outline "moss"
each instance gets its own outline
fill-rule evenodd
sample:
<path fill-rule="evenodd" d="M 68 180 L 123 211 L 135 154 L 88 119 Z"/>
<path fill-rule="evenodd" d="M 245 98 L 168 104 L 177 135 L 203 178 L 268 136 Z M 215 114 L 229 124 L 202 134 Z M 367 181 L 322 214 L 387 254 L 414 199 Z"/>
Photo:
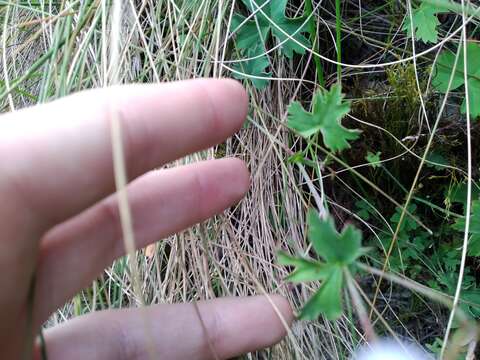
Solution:
<path fill-rule="evenodd" d="M 415 115 L 421 105 L 416 82 L 414 65 L 410 64 L 399 64 L 390 68 L 386 72 L 388 85 L 391 93 L 388 100 L 385 123 L 385 128 L 398 138 L 400 139 L 407 135 L 412 133 L 411 129 L 417 125 L 417 121 Z M 421 83 L 420 85 L 421 89 L 423 87 Z"/>

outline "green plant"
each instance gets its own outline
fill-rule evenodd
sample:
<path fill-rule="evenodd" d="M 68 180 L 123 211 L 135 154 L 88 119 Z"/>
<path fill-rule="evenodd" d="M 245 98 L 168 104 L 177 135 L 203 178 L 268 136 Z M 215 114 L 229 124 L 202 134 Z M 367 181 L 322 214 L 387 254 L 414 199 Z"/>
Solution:
<path fill-rule="evenodd" d="M 265 88 L 272 73 L 266 71 L 270 64 L 269 58 L 265 51 L 266 45 L 271 37 L 277 39 L 280 51 L 288 58 L 292 58 L 294 52 L 301 54 L 305 53 L 305 47 L 310 47 L 310 41 L 301 34 L 307 31 L 306 17 L 289 18 L 285 16 L 287 0 L 242 0 L 244 4 L 251 13 L 254 18 L 249 20 L 244 16 L 237 13 L 232 17 L 230 30 L 236 33 L 236 39 L 235 44 L 240 55 L 251 60 L 241 60 L 234 65 L 234 71 L 233 76 L 238 79 L 249 79 L 256 88 L 261 89 Z M 295 41 L 288 38 L 290 35 Z"/>
<path fill-rule="evenodd" d="M 469 234 L 471 235 L 468 248 L 469 255 L 474 256 L 480 256 L 480 200 L 474 200 L 472 203 L 472 211 L 470 215 L 470 221 Z M 461 217 L 463 218 L 458 218 L 452 226 L 452 228 L 461 232 L 465 231 L 465 217 Z"/>
<path fill-rule="evenodd" d="M 367 221 L 373 218 L 374 216 L 373 212 L 372 205 L 370 204 L 365 200 L 360 200 L 355 202 L 355 213 L 362 219 L 366 221 Z"/>
<path fill-rule="evenodd" d="M 456 55 L 449 50 L 444 50 L 440 55 L 435 65 L 434 70 L 435 74 L 432 83 L 437 90 L 444 93 L 447 91 L 450 78 L 453 72 L 453 77 L 450 90 L 455 90 L 463 86 L 467 86 L 469 95 L 470 111 L 471 116 L 476 118 L 480 116 L 480 45 L 470 41 L 467 45 L 466 56 L 467 60 L 466 72 L 467 82 L 465 85 L 465 70 L 464 53 L 463 46 L 460 50 L 459 56 L 456 68 L 454 68 Z M 461 110 L 462 114 L 466 114 L 466 100 L 464 99 L 461 105 Z"/>
<path fill-rule="evenodd" d="M 380 151 L 373 153 L 369 151 L 368 150 L 367 155 L 365 158 L 370 164 L 373 168 L 376 168 L 381 167 L 380 161 L 381 161 L 380 157 L 381 153 Z"/>
<path fill-rule="evenodd" d="M 285 16 L 287 0 L 241 0 L 253 15 L 252 21 L 239 14 L 235 14 L 232 19 L 231 29 L 237 30 L 236 46 L 239 49 L 245 50 L 257 47 L 259 43 L 262 44 L 267 44 L 271 34 L 279 42 L 281 52 L 289 58 L 293 58 L 293 53 L 305 54 L 305 47 L 310 47 L 310 41 L 301 34 L 307 31 L 305 17 L 289 18 Z M 289 39 L 286 34 L 304 46 L 304 47 Z"/>
<path fill-rule="evenodd" d="M 268 84 L 268 80 L 271 76 L 271 72 L 266 71 L 270 64 L 269 60 L 267 56 L 263 55 L 263 49 L 264 49 L 262 45 L 258 45 L 256 48 L 249 49 L 244 52 L 247 58 L 252 58 L 251 60 L 236 62 L 233 68 L 238 72 L 234 72 L 233 75 L 236 79 L 246 79 L 250 80 L 255 87 L 259 89 L 264 89 Z"/>
<path fill-rule="evenodd" d="M 340 234 L 336 231 L 333 218 L 320 219 L 316 211 L 310 210 L 308 216 L 308 238 L 315 252 L 323 261 L 290 256 L 283 252 L 278 253 L 279 263 L 283 265 L 292 265 L 296 268 L 285 280 L 293 282 L 322 281 L 321 286 L 301 310 L 300 319 L 315 319 L 322 313 L 327 319 L 332 320 L 339 318 L 342 313 L 342 301 L 341 297 L 344 280 L 344 272 L 352 269 L 356 259 L 365 253 L 366 249 L 361 247 L 362 233 L 352 225 L 345 226 Z"/>
<path fill-rule="evenodd" d="M 441 8 L 426 2 L 422 2 L 421 5 L 412 11 L 413 28 L 415 35 L 415 37 L 425 43 L 438 43 L 438 27 L 441 23 L 438 19 L 437 14 L 443 11 Z M 410 38 L 412 35 L 412 23 L 409 15 L 407 15 L 403 28 Z"/>
<path fill-rule="evenodd" d="M 341 42 L 342 22 L 342 16 L 341 12 L 342 8 L 342 4 L 341 0 L 335 0 L 335 23 L 336 35 L 335 39 L 337 56 L 337 79 L 338 83 L 341 83 L 341 73 L 342 67 L 340 63 L 342 62 L 342 46 Z"/>
<path fill-rule="evenodd" d="M 335 85 L 328 91 L 318 90 L 313 98 L 312 105 L 312 112 L 306 112 L 299 102 L 293 102 L 289 105 L 288 112 L 288 127 L 295 131 L 304 138 L 308 138 L 321 131 L 325 145 L 332 151 L 340 151 L 349 148 L 350 146 L 348 141 L 357 139 L 359 135 L 359 131 L 345 128 L 341 124 L 341 120 L 350 110 L 350 103 L 343 100 L 343 96 L 339 85 Z"/>
<path fill-rule="evenodd" d="M 146 301 L 190 301 L 212 296 L 249 295 L 261 290 L 282 294 L 294 305 L 302 298 L 308 286 L 281 286 L 272 260 L 277 249 L 307 249 L 305 255 L 287 258 L 296 269 L 290 280 L 308 281 L 310 275 L 316 281 L 307 285 L 320 290 L 318 306 L 326 306 L 330 317 L 344 314 L 335 324 L 327 324 L 320 318 L 272 349 L 247 356 L 253 359 L 352 358 L 352 352 L 365 338 L 358 327 L 364 327 L 348 285 L 357 286 L 365 305 L 372 300 L 372 290 L 379 289 L 371 319 L 379 334 L 390 336 L 408 331 L 417 342 L 435 344 L 439 355 L 451 342 L 443 338 L 446 308 L 450 309 L 462 267 L 464 271 L 458 310 L 478 318 L 480 283 L 476 275 L 480 261 L 477 250 L 478 186 L 478 146 L 473 146 L 473 204 L 467 256 L 462 266 L 463 237 L 466 201 L 466 124 L 454 109 L 464 98 L 463 90 L 467 84 L 474 110 L 477 103 L 479 10 L 472 2 L 445 0 L 414 0 L 409 2 L 368 2 L 260 0 L 210 1 L 132 2 L 126 5 L 122 25 L 119 76 L 120 82 L 154 82 L 226 75 L 222 67 L 230 69 L 234 78 L 246 80 L 250 104 L 247 123 L 235 137 L 212 150 L 215 157 L 239 156 L 247 160 L 255 172 L 248 198 L 221 217 L 155 245 L 155 256 L 138 262 Z M 86 89 L 105 85 L 113 73 L 110 55 L 109 13 L 112 1 L 0 1 L 1 46 L 0 109 L 8 111 Z M 313 204 L 330 214 L 326 221 L 352 219 L 363 234 L 363 244 L 372 250 L 342 271 L 329 270 L 328 263 L 302 235 L 308 221 L 304 213 Z M 55 317 L 62 319 L 104 308 L 118 308 L 137 304 L 127 263 L 118 262 L 90 288 L 78 296 Z M 466 84 L 464 78 L 462 45 L 463 13 L 467 14 L 468 64 Z M 411 202 L 387 262 L 386 254 L 410 190 Z M 452 97 L 442 111 L 443 96 L 432 96 L 431 90 L 443 94 L 453 71 Z M 417 180 L 413 181 L 430 136 L 433 140 Z M 212 157 L 212 151 L 198 153 L 198 160 Z M 478 134 L 478 124 L 472 124 L 472 142 Z M 445 309 L 433 305 L 430 300 L 439 298 Z M 286 111 L 288 131 L 282 129 Z M 357 269 L 352 282 L 347 275 Z M 438 128 L 432 126 L 439 117 Z M 442 41 L 442 47 L 431 45 Z M 434 84 L 429 88 L 430 74 Z"/>
<path fill-rule="evenodd" d="M 389 259 L 389 266 L 392 271 L 404 273 L 413 279 L 417 279 L 423 268 L 421 264 L 425 262 L 424 253 L 432 244 L 432 236 L 419 227 L 418 223 L 409 218 L 405 218 L 400 227 L 397 238 L 397 249 Z M 390 218 L 390 223 L 392 228 L 396 228 L 399 223 L 402 210 L 397 207 L 394 214 Z M 388 250 L 393 236 L 385 229 L 381 238 L 384 248 Z M 407 209 L 411 213 L 417 213 L 417 206 L 414 204 L 410 204 Z"/>
<path fill-rule="evenodd" d="M 461 204 L 464 211 L 466 209 L 467 197 L 467 185 L 464 181 L 453 185 L 448 188 L 445 192 L 445 203 L 448 205 L 455 203 Z M 474 201 L 480 199 L 480 183 L 476 181 L 472 181 L 472 192 L 471 196 Z"/>
<path fill-rule="evenodd" d="M 308 27 L 309 34 L 310 36 L 310 40 L 313 45 L 313 50 L 317 53 L 319 53 L 319 45 L 316 22 L 316 18 L 314 17 L 313 10 L 312 0 L 305 0 L 305 16 L 309 18 Z M 318 56 L 314 56 L 313 58 L 316 67 L 317 75 L 318 82 L 320 86 L 324 87 L 325 83 L 324 76 L 324 71 L 321 60 Z"/>
<path fill-rule="evenodd" d="M 445 167 L 449 165 L 449 162 L 441 153 L 437 152 L 430 152 L 427 157 L 426 160 L 429 162 L 425 165 L 436 170 L 440 171 L 445 169 Z"/>

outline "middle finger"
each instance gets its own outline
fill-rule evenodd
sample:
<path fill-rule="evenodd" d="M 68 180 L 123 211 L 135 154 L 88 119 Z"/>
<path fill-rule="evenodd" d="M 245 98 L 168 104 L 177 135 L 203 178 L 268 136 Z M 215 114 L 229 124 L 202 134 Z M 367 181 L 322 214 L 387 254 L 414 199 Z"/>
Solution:
<path fill-rule="evenodd" d="M 207 161 L 166 170 L 154 171 L 138 179 L 128 186 L 128 194 L 132 211 L 137 247 L 142 247 L 212 216 L 242 198 L 249 186 L 249 174 L 243 162 L 237 159 L 223 159 Z M 53 311 L 80 290 L 88 285 L 109 264 L 124 253 L 116 197 L 112 195 L 79 215 L 52 229 L 41 242 L 37 281 L 35 313 L 40 323 Z"/>

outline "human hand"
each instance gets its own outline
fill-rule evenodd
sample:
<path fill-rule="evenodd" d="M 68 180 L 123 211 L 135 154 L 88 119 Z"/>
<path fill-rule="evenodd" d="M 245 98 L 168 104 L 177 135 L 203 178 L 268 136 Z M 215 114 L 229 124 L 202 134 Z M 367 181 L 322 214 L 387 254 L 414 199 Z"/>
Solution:
<path fill-rule="evenodd" d="M 2 233 L 0 241 L 0 359 L 19 359 L 30 346 L 42 323 L 59 307 L 98 276 L 105 267 L 124 253 L 114 186 L 109 118 L 110 106 L 119 112 L 122 126 L 127 172 L 132 180 L 128 188 L 138 248 L 211 217 L 241 199 L 249 187 L 249 174 L 242 161 L 235 159 L 212 160 L 170 169 L 145 172 L 186 155 L 221 142 L 240 128 L 247 112 L 247 96 L 239 84 L 228 80 L 197 80 L 159 85 L 134 85 L 80 93 L 49 104 L 4 115 L 0 119 L 0 226 Z M 155 355 L 162 359 L 189 359 L 226 358 L 274 344 L 284 336 L 286 331 L 276 311 L 290 324 L 293 313 L 284 297 L 225 298 L 191 304 L 157 305 L 142 309 L 108 310 L 80 317 L 46 331 L 45 336 L 48 359 L 147 359 L 148 332 L 153 335 Z M 146 330 L 141 315 L 147 315 L 150 328 Z M 40 359 L 40 348 L 35 345 L 33 358 Z M 35 283 L 34 291 L 28 290 Z"/>

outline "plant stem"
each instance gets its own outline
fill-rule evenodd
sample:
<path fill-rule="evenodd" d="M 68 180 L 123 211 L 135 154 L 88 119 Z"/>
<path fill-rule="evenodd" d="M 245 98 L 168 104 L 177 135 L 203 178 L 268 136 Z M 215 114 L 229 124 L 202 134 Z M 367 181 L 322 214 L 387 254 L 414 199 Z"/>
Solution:
<path fill-rule="evenodd" d="M 374 330 L 371 322 L 360 295 L 354 284 L 355 281 L 349 272 L 348 268 L 345 268 L 344 271 L 347 287 L 350 294 L 351 299 L 358 316 L 361 325 L 364 331 L 367 341 L 376 341 L 377 337 Z"/>
<path fill-rule="evenodd" d="M 319 46 L 317 32 L 315 17 L 313 15 L 313 9 L 312 0 L 305 0 L 305 16 L 310 17 L 308 24 L 309 28 L 309 32 L 310 38 L 314 52 L 319 53 Z M 323 68 L 321 60 L 318 56 L 312 55 L 315 63 L 318 81 L 320 86 L 324 87 L 325 83 L 324 79 Z"/>
<path fill-rule="evenodd" d="M 337 58 L 337 62 L 339 63 L 342 61 L 341 44 L 341 0 L 335 0 L 336 16 L 336 38 Z M 341 65 L 337 64 L 337 76 L 338 82 L 340 85 L 341 81 Z"/>

